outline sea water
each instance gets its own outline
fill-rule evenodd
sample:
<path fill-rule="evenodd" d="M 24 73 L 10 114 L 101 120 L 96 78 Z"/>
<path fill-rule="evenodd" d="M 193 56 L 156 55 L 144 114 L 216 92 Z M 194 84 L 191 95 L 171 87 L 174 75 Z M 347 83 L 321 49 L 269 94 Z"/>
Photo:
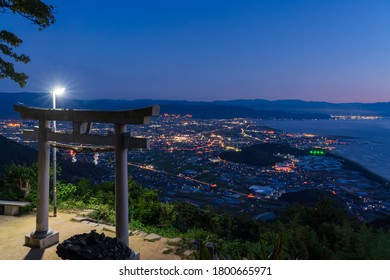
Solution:
<path fill-rule="evenodd" d="M 382 118 L 384 119 L 368 120 L 288 120 L 264 121 L 264 125 L 277 129 L 293 133 L 309 133 L 327 136 L 334 136 L 342 139 L 346 141 L 348 145 L 337 145 L 334 152 L 349 159 L 359 163 L 368 169 L 390 180 L 390 118 Z"/>

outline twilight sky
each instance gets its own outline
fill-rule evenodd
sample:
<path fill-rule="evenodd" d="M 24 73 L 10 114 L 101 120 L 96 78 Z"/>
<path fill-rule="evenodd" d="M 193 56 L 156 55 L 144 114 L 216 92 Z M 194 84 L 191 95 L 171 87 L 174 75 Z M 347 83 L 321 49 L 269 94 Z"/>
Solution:
<path fill-rule="evenodd" d="M 86 99 L 102 98 L 129 99 L 151 98 L 156 99 L 219 100 L 264 98 L 269 99 L 296 99 L 337 102 L 369 102 L 390 101 L 390 0 L 229 0 L 145 0 L 139 1 L 45 0 L 56 7 L 56 24 L 40 32 L 28 21 L 19 16 L 1 14 L 0 26 L 15 33 L 25 41 L 18 51 L 27 53 L 33 61 L 25 66 L 17 63 L 17 70 L 24 71 L 30 76 L 27 86 L 22 89 L 9 80 L 0 80 L 0 92 L 17 92 L 24 91 L 49 92 L 54 85 L 66 86 L 68 97 Z"/>

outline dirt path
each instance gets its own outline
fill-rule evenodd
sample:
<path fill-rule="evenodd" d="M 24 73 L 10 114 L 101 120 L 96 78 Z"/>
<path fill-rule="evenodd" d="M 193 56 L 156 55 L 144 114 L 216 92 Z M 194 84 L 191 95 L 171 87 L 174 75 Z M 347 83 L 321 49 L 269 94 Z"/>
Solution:
<path fill-rule="evenodd" d="M 0 260 L 12 260 L 35 259 L 51 260 L 60 259 L 56 253 L 56 245 L 44 250 L 37 249 L 33 249 L 24 246 L 24 236 L 35 229 L 35 213 L 18 217 L 12 216 L 6 216 L 0 215 Z M 115 237 L 114 233 L 104 229 L 105 225 L 87 222 L 75 222 L 70 220 L 78 215 L 71 213 L 59 212 L 56 217 L 49 217 L 49 227 L 54 230 L 59 232 L 60 242 L 76 234 L 89 233 L 93 228 L 99 233 L 104 232 L 105 236 Z M 181 259 L 181 257 L 174 254 L 164 254 L 160 252 L 163 248 L 172 247 L 167 245 L 167 239 L 163 238 L 161 240 L 153 242 L 144 241 L 144 235 L 135 235 L 130 237 L 130 247 L 136 252 L 140 252 L 142 260 L 158 260 L 171 259 L 169 260 Z"/>

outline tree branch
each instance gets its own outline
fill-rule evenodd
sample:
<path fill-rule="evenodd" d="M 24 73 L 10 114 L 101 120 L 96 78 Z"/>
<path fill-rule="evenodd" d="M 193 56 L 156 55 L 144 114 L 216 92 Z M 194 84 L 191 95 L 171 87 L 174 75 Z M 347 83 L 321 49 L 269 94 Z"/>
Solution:
<path fill-rule="evenodd" d="M 0 0 L 0 8 L 4 14 L 8 10 L 13 11 L 11 12 L 16 13 L 29 20 L 41 28 L 45 28 L 54 23 L 55 22 L 54 11 L 54 6 L 47 5 L 40 0 Z"/>
<path fill-rule="evenodd" d="M 17 14 L 29 20 L 39 27 L 39 30 L 47 27 L 55 22 L 54 11 L 54 7 L 50 5 L 47 5 L 40 0 L 0 0 L 0 13 L 10 13 Z M 14 34 L 3 29 L 0 33 L 0 54 L 13 58 L 17 62 L 27 63 L 30 62 L 30 58 L 26 55 L 14 52 L 13 48 L 18 47 L 23 41 Z M 5 78 L 9 78 L 18 83 L 21 87 L 25 86 L 28 76 L 24 73 L 20 73 L 15 71 L 13 63 L 6 61 L 0 56 L 0 79 Z"/>

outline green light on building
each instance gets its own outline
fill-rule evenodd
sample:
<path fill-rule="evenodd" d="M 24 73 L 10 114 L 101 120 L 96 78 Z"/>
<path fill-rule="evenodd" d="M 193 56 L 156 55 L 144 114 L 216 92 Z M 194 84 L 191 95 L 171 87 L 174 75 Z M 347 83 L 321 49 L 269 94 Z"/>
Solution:
<path fill-rule="evenodd" d="M 311 150 L 308 152 L 312 155 L 323 155 L 326 153 L 322 150 Z"/>

